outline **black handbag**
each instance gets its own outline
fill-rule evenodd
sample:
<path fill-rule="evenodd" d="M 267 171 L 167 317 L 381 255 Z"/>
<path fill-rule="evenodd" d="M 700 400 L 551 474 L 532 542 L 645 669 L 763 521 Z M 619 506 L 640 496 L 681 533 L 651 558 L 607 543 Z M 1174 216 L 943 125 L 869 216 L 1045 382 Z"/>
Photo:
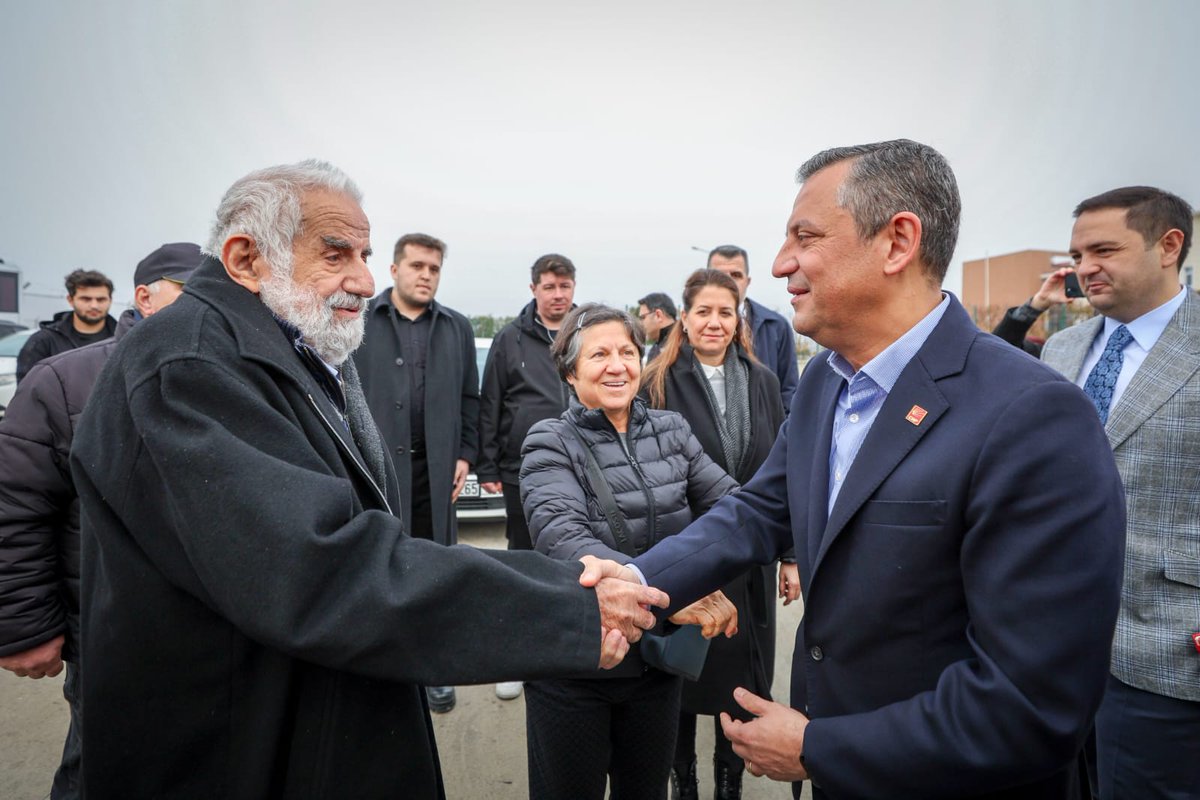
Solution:
<path fill-rule="evenodd" d="M 673 675 L 681 676 L 694 681 L 699 679 L 706 660 L 710 641 L 703 636 L 699 625 L 678 626 L 666 621 L 664 625 L 665 635 L 642 634 L 640 651 L 643 661 L 650 666 Z M 638 554 L 627 537 L 625 526 L 614 497 L 589 444 L 573 423 L 569 423 L 570 429 L 583 448 L 587 464 L 586 468 L 588 479 L 620 551 L 633 559 Z"/>

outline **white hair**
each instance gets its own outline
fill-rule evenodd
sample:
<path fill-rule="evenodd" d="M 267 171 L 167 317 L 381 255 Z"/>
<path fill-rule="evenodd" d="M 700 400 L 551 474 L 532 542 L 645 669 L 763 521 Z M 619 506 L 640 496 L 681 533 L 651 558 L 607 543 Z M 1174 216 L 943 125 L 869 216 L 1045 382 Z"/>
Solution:
<path fill-rule="evenodd" d="M 273 166 L 253 172 L 235 182 L 227 191 L 219 204 L 209 240 L 204 250 L 209 255 L 219 259 L 224 244 L 232 235 L 243 234 L 250 237 L 272 268 L 272 275 L 291 277 L 293 243 L 302 232 L 301 200 L 304 193 L 314 190 L 330 190 L 346 195 L 361 205 L 363 195 L 354 182 L 342 171 L 325 161 L 309 159 L 295 164 Z"/>

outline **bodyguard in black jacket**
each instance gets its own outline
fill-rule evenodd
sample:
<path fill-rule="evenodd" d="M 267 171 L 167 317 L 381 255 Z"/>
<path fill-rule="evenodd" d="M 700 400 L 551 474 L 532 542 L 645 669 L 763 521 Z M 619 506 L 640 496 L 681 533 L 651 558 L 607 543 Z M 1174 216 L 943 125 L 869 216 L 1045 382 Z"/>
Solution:
<path fill-rule="evenodd" d="M 506 532 L 509 549 L 532 549 L 529 530 L 525 523 L 518 484 L 522 445 L 531 426 L 538 421 L 556 417 L 567 408 L 568 391 L 550 357 L 550 345 L 565 315 L 573 306 L 575 267 L 569 259 L 557 254 L 548 254 L 537 259 L 531 269 L 533 300 L 495 337 L 485 366 L 481 396 L 480 427 L 480 459 L 476 471 L 481 483 L 502 484 L 507 514 Z"/>
<path fill-rule="evenodd" d="M 409 409 L 414 389 L 395 329 L 397 312 L 388 290 L 376 296 L 369 307 L 364 342 L 353 355 L 370 410 L 390 451 L 399 481 L 405 527 L 414 535 L 447 545 L 457 543 L 457 525 L 452 503 L 456 459 L 475 464 L 478 450 L 479 382 L 474 335 L 467 317 L 432 300 L 428 307 L 427 342 L 423 372 L 424 431 L 412 431 Z M 427 464 L 432 527 L 429 531 L 413 529 L 412 513 L 413 460 Z M 421 449 L 414 454 L 414 442 Z"/>

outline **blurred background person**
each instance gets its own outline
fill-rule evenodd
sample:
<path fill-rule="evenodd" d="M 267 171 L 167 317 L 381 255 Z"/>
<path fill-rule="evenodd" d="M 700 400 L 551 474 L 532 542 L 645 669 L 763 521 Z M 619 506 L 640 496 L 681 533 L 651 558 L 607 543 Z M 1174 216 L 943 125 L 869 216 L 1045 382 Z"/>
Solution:
<path fill-rule="evenodd" d="M 741 484 L 749 480 L 768 455 L 784 416 L 778 378 L 755 358 L 749 344 L 748 323 L 738 313 L 739 290 L 731 276 L 711 268 L 695 271 L 684 284 L 682 320 L 664 341 L 660 355 L 646 369 L 642 391 L 652 407 L 680 412 L 709 456 Z M 714 797 L 720 800 L 740 798 L 744 764 L 714 721 L 721 711 L 748 721 L 749 715 L 733 701 L 732 691 L 739 685 L 769 697 L 775 654 L 775 566 L 771 565 L 750 569 L 721 589 L 738 610 L 739 632 L 734 638 L 713 640 L 700 681 L 684 683 L 678 736 L 671 779 L 673 799 L 682 800 L 698 799 L 695 739 L 697 714 L 713 716 L 715 732 Z M 778 581 L 779 594 L 789 603 L 799 596 L 799 577 L 793 558 L 787 557 Z"/>
<path fill-rule="evenodd" d="M 782 401 L 786 416 L 799 379 L 799 373 L 795 347 L 795 333 L 789 320 L 749 298 L 747 292 L 751 279 L 748 272 L 748 253 L 737 245 L 721 245 L 709 252 L 707 267 L 721 271 L 730 276 L 738 287 L 740 312 L 749 324 L 753 351 L 760 362 L 775 374 L 780 384 Z"/>
<path fill-rule="evenodd" d="M 97 271 L 76 269 L 66 276 L 65 283 L 70 310 L 57 313 L 51 320 L 42 322 L 39 330 L 28 339 L 18 355 L 16 378 L 19 383 L 36 363 L 48 357 L 113 337 L 118 323 L 109 313 L 112 301 L 113 283 L 104 274 Z"/>
<path fill-rule="evenodd" d="M 738 485 L 708 456 L 680 414 L 648 408 L 638 396 L 643 346 L 641 329 L 627 313 L 597 304 L 585 304 L 568 314 L 551 350 L 559 374 L 572 388 L 570 407 L 559 417 L 534 424 L 524 445 L 519 485 L 535 549 L 556 559 L 574 561 L 588 554 L 625 564 L 663 538 L 675 534 Z M 572 678 L 529 682 L 525 690 L 530 799 L 604 798 L 606 779 L 611 780 L 612 800 L 664 798 L 674 751 L 682 678 L 647 665 L 640 645 L 634 645 L 618 668 Z M 675 623 L 702 623 L 705 636 L 732 635 L 738 625 L 735 609 L 718 591 L 670 618 Z M 589 451 L 610 491 L 623 527 L 615 531 L 607 520 L 601 493 L 588 477 Z"/>
<path fill-rule="evenodd" d="M 644 364 L 656 357 L 663 343 L 677 322 L 677 309 L 669 295 L 661 292 L 655 292 L 647 295 L 639 300 L 638 316 L 641 322 L 647 344 L 654 345 L 647 350 L 644 360 Z"/>
<path fill-rule="evenodd" d="M 368 405 L 396 468 L 401 496 L 400 513 L 410 535 L 450 546 L 457 542 L 457 521 L 453 505 L 478 454 L 479 382 L 474 335 L 468 318 L 436 301 L 446 249 L 445 242 L 424 233 L 409 233 L 398 238 L 390 271 L 395 285 L 378 294 L 369 306 L 363 343 L 353 354 Z M 427 686 L 429 709 L 437 714 L 451 711 L 457 702 L 454 686 Z"/>

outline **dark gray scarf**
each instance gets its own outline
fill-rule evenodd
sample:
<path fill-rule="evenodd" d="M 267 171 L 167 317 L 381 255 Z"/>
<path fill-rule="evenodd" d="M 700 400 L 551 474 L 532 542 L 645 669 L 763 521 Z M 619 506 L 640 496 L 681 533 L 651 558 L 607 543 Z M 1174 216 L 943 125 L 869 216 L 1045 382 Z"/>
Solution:
<path fill-rule="evenodd" d="M 353 360 L 348 357 L 339 368 L 346 403 L 347 417 L 352 435 L 369 469 L 381 489 L 386 490 L 385 452 L 382 440 L 367 404 Z M 401 509 L 397 508 L 392 511 L 399 517 Z"/>
<path fill-rule="evenodd" d="M 729 346 L 723 363 L 725 400 L 726 409 L 724 415 L 720 411 L 716 396 L 699 361 L 693 353 L 693 368 L 700 377 L 711 412 L 717 423 L 718 432 L 729 474 L 737 477 L 744 466 L 751 436 L 748 382 L 748 370 L 739 357 L 736 346 Z"/>

